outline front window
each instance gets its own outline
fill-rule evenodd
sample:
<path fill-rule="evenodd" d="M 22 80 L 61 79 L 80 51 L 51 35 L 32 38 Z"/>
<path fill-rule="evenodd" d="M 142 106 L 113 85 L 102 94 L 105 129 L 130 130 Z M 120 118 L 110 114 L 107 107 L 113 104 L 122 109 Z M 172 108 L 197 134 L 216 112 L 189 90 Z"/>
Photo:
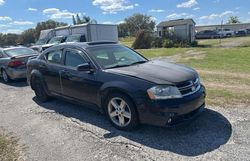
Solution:
<path fill-rule="evenodd" d="M 129 66 L 141 63 L 144 63 L 148 60 L 146 59 L 134 51 L 126 47 L 117 45 L 107 45 L 109 46 L 95 47 L 90 48 L 86 49 L 89 51 L 91 57 L 93 57 L 97 62 L 99 64 L 105 69 L 122 67 Z"/>
<path fill-rule="evenodd" d="M 56 37 L 52 38 L 49 42 L 49 44 L 52 44 L 61 43 L 63 39 L 63 37 Z"/>
<path fill-rule="evenodd" d="M 79 65 L 86 63 L 88 62 L 86 61 L 85 61 L 81 55 L 80 55 L 78 51 L 70 50 L 68 51 L 66 51 L 65 60 L 65 64 L 66 66 L 75 68 Z"/>
<path fill-rule="evenodd" d="M 16 56 L 29 55 L 35 54 L 35 51 L 31 49 L 27 48 L 15 48 L 11 49 L 7 49 L 3 51 L 9 56 L 12 57 Z"/>

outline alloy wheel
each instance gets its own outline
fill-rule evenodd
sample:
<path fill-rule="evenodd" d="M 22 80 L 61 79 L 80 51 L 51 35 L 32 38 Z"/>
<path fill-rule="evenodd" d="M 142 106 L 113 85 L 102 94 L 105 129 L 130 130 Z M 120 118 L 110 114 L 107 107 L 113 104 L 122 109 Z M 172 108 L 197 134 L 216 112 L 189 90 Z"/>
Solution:
<path fill-rule="evenodd" d="M 109 117 L 110 117 L 112 122 L 116 125 L 120 127 L 124 127 L 128 125 L 129 125 L 132 116 L 130 107 L 129 106 L 126 102 L 126 101 L 121 98 L 117 97 L 110 99 L 108 106 L 108 111 Z"/>

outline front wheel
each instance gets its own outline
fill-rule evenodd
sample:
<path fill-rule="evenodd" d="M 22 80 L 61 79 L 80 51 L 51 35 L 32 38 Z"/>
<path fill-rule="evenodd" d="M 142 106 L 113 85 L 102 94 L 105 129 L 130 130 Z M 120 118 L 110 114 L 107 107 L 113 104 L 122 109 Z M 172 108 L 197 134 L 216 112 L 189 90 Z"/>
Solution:
<path fill-rule="evenodd" d="M 33 78 L 32 81 L 32 85 L 33 83 L 35 93 L 39 101 L 43 102 L 47 102 L 49 100 L 49 96 L 46 92 L 43 85 L 41 80 L 38 78 Z"/>
<path fill-rule="evenodd" d="M 113 126 L 120 130 L 131 130 L 135 128 L 138 124 L 139 123 L 137 114 L 136 109 L 136 108 L 131 100 L 126 95 L 120 94 L 116 93 L 118 94 L 113 94 L 109 96 L 108 97 L 106 105 L 106 113 L 109 119 Z"/>

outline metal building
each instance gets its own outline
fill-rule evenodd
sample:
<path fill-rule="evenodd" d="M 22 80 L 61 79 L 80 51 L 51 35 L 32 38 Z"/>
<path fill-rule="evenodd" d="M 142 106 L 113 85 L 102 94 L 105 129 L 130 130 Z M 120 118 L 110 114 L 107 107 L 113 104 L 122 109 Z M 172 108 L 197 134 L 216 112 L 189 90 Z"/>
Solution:
<path fill-rule="evenodd" d="M 173 20 L 161 22 L 158 26 L 157 24 L 157 31 L 158 37 L 172 37 L 176 38 L 180 40 L 191 42 L 194 42 L 195 40 L 195 24 L 196 24 L 193 19 L 176 19 L 178 20 Z"/>

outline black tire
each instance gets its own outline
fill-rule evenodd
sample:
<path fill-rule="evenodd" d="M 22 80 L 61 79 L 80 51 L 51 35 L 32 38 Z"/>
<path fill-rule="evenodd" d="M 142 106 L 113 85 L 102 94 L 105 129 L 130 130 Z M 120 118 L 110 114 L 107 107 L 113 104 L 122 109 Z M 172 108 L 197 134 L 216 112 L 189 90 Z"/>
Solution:
<path fill-rule="evenodd" d="M 130 98 L 124 94 L 120 93 L 115 93 L 108 95 L 108 96 L 106 100 L 105 107 L 105 112 L 109 120 L 114 127 L 120 130 L 128 131 L 132 130 L 138 126 L 139 125 L 139 121 L 138 116 L 135 105 L 134 104 Z M 115 98 L 120 98 L 125 101 L 127 105 L 126 108 L 129 108 L 131 116 L 130 120 L 126 126 L 120 126 L 115 123 L 111 118 L 110 114 L 109 113 L 109 105 L 111 100 Z"/>
<path fill-rule="evenodd" d="M 3 69 L 2 68 L 2 72 L 1 72 L 3 80 L 5 83 L 9 83 L 11 80 L 9 76 L 5 70 Z"/>
<path fill-rule="evenodd" d="M 46 92 L 42 83 L 42 80 L 39 78 L 33 78 L 32 81 L 32 83 L 36 96 L 40 102 L 45 102 L 49 101 L 50 97 L 49 96 Z"/>

